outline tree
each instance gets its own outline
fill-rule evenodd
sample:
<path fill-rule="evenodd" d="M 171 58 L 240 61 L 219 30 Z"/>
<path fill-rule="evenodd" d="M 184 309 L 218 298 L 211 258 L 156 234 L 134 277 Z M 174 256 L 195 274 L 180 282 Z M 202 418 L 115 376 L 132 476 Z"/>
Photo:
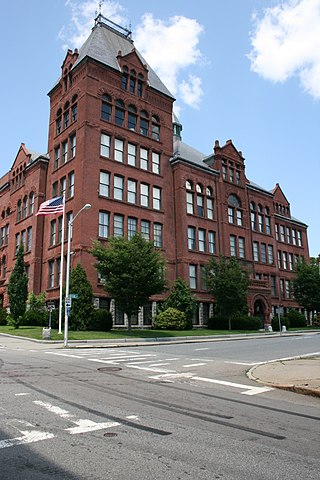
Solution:
<path fill-rule="evenodd" d="M 10 276 L 8 286 L 8 291 L 10 306 L 10 315 L 12 318 L 16 327 L 20 326 L 19 325 L 19 318 L 23 316 L 26 310 L 26 305 L 28 294 L 28 278 L 25 271 L 24 258 L 24 248 L 21 243 L 16 255 L 16 260 L 14 268 Z"/>
<path fill-rule="evenodd" d="M 93 296 L 92 287 L 89 281 L 88 281 L 86 272 L 80 263 L 72 271 L 70 277 L 70 293 L 78 294 L 78 298 L 72 300 L 72 307 L 70 313 L 70 328 L 73 330 L 86 330 L 90 323 L 93 312 L 92 298 Z"/>
<path fill-rule="evenodd" d="M 98 260 L 96 267 L 105 279 L 105 289 L 115 300 L 118 306 L 128 317 L 128 329 L 131 330 L 131 317 L 138 312 L 139 307 L 143 306 L 148 300 L 153 295 L 163 292 L 165 285 L 165 274 L 164 270 L 165 262 L 159 251 L 155 250 L 153 243 L 145 240 L 140 234 L 136 234 L 129 240 L 121 237 L 109 239 L 107 246 L 104 246 L 98 242 L 94 242 L 92 254 Z"/>
<path fill-rule="evenodd" d="M 187 283 L 182 279 L 178 278 L 174 284 L 171 293 L 163 303 L 163 310 L 170 308 L 174 308 L 179 310 L 185 313 L 187 321 L 189 328 L 192 328 L 192 320 L 195 309 L 196 309 L 197 301 L 195 297 L 192 293 Z"/>
<path fill-rule="evenodd" d="M 304 261 L 298 262 L 295 271 L 296 275 L 293 281 L 293 288 L 294 296 L 298 303 L 306 309 L 308 313 L 315 310 L 320 312 L 320 276 L 318 259 L 310 258 L 310 266 Z"/>
<path fill-rule="evenodd" d="M 231 330 L 231 319 L 235 314 L 242 313 L 247 307 L 247 294 L 249 283 L 249 278 L 247 272 L 243 271 L 239 263 L 235 257 L 230 257 L 230 258 L 221 256 L 218 262 L 214 259 L 210 260 L 207 271 L 208 275 L 208 288 L 210 292 L 214 297 L 216 301 L 216 309 L 219 314 L 227 317 L 229 324 L 229 330 Z"/>

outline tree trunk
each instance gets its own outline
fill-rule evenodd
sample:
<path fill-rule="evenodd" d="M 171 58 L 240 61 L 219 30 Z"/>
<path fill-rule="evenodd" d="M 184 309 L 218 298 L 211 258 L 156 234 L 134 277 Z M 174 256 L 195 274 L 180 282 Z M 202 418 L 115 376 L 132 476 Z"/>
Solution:
<path fill-rule="evenodd" d="M 131 332 L 131 326 L 132 324 L 131 319 L 132 315 L 130 314 L 127 315 L 128 319 L 128 332 Z"/>
<path fill-rule="evenodd" d="M 228 326 L 230 332 L 231 330 L 231 317 L 229 317 L 228 320 Z"/>

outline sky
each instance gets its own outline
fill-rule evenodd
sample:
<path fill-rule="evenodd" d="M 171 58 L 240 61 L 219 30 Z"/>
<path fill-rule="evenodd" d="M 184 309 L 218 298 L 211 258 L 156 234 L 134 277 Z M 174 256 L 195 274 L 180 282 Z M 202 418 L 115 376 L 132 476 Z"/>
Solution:
<path fill-rule="evenodd" d="M 95 15 L 99 12 L 119 24 L 131 29 L 135 46 L 161 78 L 176 99 L 174 110 L 183 126 L 183 141 L 207 155 L 211 153 L 216 139 L 223 145 L 229 138 L 244 155 L 247 178 L 270 191 L 279 183 L 291 206 L 291 214 L 308 225 L 310 256 L 317 256 L 320 252 L 319 192 L 320 166 L 318 145 L 320 125 L 320 0 L 156 0 L 121 0 L 117 1 L 67 0 L 15 0 L 13 4 L 5 0 L 1 3 L 0 40 L 2 47 L 2 65 L 0 79 L 0 105 L 2 113 L 2 127 L 0 131 L 0 178 L 11 168 L 22 141 L 30 151 L 47 153 L 49 102 L 47 94 L 60 76 L 61 66 L 68 48 L 80 48 L 92 28 Z"/>

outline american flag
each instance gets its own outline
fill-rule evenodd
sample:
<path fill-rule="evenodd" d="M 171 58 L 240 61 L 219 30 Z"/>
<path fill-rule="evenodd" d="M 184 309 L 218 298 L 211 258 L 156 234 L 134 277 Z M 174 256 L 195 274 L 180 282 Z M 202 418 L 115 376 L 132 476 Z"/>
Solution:
<path fill-rule="evenodd" d="M 36 215 L 52 215 L 60 213 L 63 213 L 64 207 L 63 196 L 59 196 L 61 197 L 56 197 L 52 199 L 48 200 L 44 202 L 40 205 L 39 210 Z"/>

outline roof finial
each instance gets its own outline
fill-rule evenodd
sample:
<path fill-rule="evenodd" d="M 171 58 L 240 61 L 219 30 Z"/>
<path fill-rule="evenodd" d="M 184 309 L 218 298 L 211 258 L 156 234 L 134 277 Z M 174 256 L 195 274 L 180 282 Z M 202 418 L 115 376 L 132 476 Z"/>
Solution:
<path fill-rule="evenodd" d="M 105 0 L 99 0 L 99 16 L 101 13 L 102 6 L 104 2 L 104 1 Z"/>

